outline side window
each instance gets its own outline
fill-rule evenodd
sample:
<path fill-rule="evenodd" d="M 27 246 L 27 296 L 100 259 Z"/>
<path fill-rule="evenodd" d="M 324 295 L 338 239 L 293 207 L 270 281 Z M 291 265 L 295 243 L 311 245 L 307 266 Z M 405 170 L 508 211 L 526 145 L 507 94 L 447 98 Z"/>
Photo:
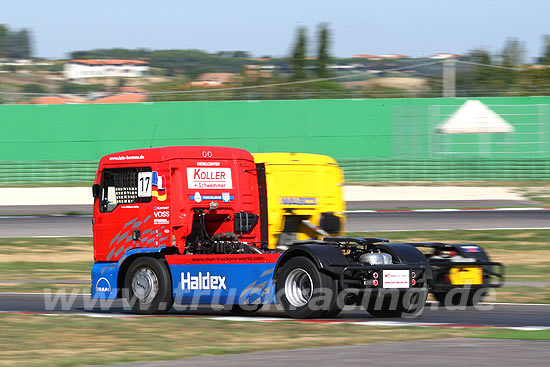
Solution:
<path fill-rule="evenodd" d="M 131 204 L 151 201 L 151 167 L 146 167 L 136 168 L 126 168 L 106 169 L 102 170 L 101 185 L 100 212 L 112 212 L 118 205 L 127 204 Z"/>

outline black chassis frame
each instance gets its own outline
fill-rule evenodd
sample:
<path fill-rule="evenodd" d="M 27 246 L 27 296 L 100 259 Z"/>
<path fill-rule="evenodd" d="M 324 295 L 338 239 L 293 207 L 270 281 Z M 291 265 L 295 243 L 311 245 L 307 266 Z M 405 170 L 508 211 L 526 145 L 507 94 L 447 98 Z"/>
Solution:
<path fill-rule="evenodd" d="M 473 290 L 483 288 L 497 288 L 502 286 L 504 282 L 504 267 L 503 263 L 490 261 L 488 256 L 483 249 L 479 245 L 467 244 L 429 243 L 407 243 L 415 247 L 430 248 L 447 251 L 455 251 L 463 257 L 476 259 L 476 262 L 452 262 L 448 260 L 435 259 L 435 260 L 428 259 L 434 277 L 428 281 L 430 292 L 448 291 L 457 288 L 469 288 Z M 481 267 L 483 272 L 482 276 L 483 284 L 467 284 L 463 285 L 446 283 L 438 280 L 448 273 L 452 267 Z M 480 251 L 473 253 L 465 252 L 463 246 L 476 246 Z"/>
<path fill-rule="evenodd" d="M 375 272 L 383 270 L 410 270 L 409 279 L 413 279 L 412 272 L 416 272 L 415 285 L 408 288 L 391 288 L 403 292 L 411 289 L 426 290 L 432 275 L 430 266 L 425 256 L 417 249 L 407 244 L 390 244 L 388 240 L 377 238 L 335 237 L 327 237 L 322 240 L 312 240 L 300 241 L 293 244 L 283 254 L 279 264 L 284 264 L 286 259 L 299 255 L 305 255 L 314 261 L 321 271 L 328 273 L 338 280 L 339 290 L 350 289 L 361 292 L 368 291 L 376 293 L 382 290 L 391 290 L 383 287 L 381 277 L 378 286 L 361 284 L 362 278 Z M 342 253 L 342 249 L 350 248 L 354 246 L 361 246 L 367 249 L 383 249 L 391 254 L 394 259 L 401 262 L 397 264 L 373 265 L 357 262 L 349 262 Z"/>

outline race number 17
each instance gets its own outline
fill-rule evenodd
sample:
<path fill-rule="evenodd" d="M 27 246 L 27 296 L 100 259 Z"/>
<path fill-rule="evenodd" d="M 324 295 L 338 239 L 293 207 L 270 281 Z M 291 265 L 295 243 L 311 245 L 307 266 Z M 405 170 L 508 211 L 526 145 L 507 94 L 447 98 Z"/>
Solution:
<path fill-rule="evenodd" d="M 138 197 L 151 197 L 152 195 L 152 172 L 139 172 L 138 175 Z"/>

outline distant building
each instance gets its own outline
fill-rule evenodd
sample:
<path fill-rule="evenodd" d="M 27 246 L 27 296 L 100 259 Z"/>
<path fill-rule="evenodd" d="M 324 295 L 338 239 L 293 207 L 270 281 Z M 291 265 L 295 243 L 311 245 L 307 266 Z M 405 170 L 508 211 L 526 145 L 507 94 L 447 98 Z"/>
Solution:
<path fill-rule="evenodd" d="M 64 69 L 64 75 L 67 80 L 79 80 L 89 78 L 116 77 L 140 77 L 145 75 L 149 69 L 149 62 L 138 60 L 121 60 L 117 59 L 97 60 L 72 60 L 65 64 Z"/>
<path fill-rule="evenodd" d="M 376 55 L 368 54 L 356 54 L 358 55 L 353 55 L 352 58 L 366 59 L 371 60 L 381 60 L 381 57 Z"/>
<path fill-rule="evenodd" d="M 353 55 L 352 58 L 357 58 L 364 59 L 373 60 L 394 59 L 400 59 L 407 58 L 407 56 L 400 54 L 385 54 L 381 55 L 363 54 L 356 54 L 358 55 Z"/>
<path fill-rule="evenodd" d="M 452 58 L 457 58 L 461 57 L 461 55 L 450 53 L 437 53 L 428 57 L 430 58 L 428 59 L 441 60 Z"/>
<path fill-rule="evenodd" d="M 233 82 L 235 78 L 235 73 L 206 73 L 200 75 L 196 80 L 190 83 L 192 86 L 213 87 Z"/>
<path fill-rule="evenodd" d="M 399 59 L 403 59 L 408 57 L 406 55 L 398 54 L 383 54 L 378 56 L 382 59 L 393 59 L 391 60 Z"/>

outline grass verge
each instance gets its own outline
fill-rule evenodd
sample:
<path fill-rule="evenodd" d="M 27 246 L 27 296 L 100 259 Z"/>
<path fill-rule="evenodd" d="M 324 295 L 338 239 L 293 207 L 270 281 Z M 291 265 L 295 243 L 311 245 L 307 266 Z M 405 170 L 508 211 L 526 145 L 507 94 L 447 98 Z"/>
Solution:
<path fill-rule="evenodd" d="M 90 279 L 90 271 L 93 260 L 92 238 L 18 238 L 16 239 L 0 239 L 0 291 L 17 291 L 40 292 L 47 288 L 54 290 L 61 289 L 70 292 L 74 290 L 83 290 L 88 294 L 90 286 L 80 284 L 48 283 L 32 282 L 34 279 L 61 280 Z M 388 238 L 393 242 L 431 242 L 474 243 L 483 247 L 489 254 L 492 260 L 505 263 L 506 281 L 548 282 L 547 274 L 550 267 L 550 230 L 486 230 L 482 231 L 452 230 L 445 231 L 364 232 L 347 233 L 351 236 Z M 497 290 L 497 302 L 527 302 L 550 303 L 550 288 L 537 288 L 508 287 Z M 15 280 L 22 280 L 16 284 Z"/>
<path fill-rule="evenodd" d="M 429 327 L 377 327 L 342 324 L 335 325 L 287 322 L 262 323 L 262 324 L 175 317 L 109 319 L 67 315 L 44 316 L 36 315 L 5 315 L 0 315 L 3 332 L 0 336 L 0 366 L 16 365 L 35 366 L 80 366 L 92 364 L 108 364 L 138 361 L 168 360 L 201 356 L 297 348 L 363 344 L 384 342 L 470 336 L 499 338 L 514 335 L 518 338 L 550 340 L 550 332 L 513 332 L 491 328 L 467 329 L 456 329 Z"/>

